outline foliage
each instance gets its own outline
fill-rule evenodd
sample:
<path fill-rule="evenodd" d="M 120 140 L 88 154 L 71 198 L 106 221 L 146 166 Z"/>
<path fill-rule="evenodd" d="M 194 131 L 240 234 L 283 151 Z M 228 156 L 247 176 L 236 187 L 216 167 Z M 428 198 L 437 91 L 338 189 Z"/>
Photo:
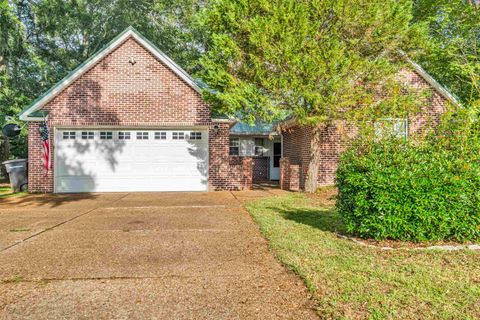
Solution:
<path fill-rule="evenodd" d="M 342 156 L 337 173 L 336 181 L 339 191 L 337 207 L 345 221 L 348 231 L 367 238 L 410 240 L 416 241 L 441 240 L 471 241 L 480 239 L 480 154 L 480 137 L 475 123 L 456 113 L 455 117 L 447 115 L 438 133 L 428 135 L 424 141 L 408 141 L 389 138 L 367 142 L 363 139 L 361 145 L 355 145 Z"/>
<path fill-rule="evenodd" d="M 23 196 L 29 193 L 26 192 L 20 192 L 14 193 L 10 187 L 4 187 L 0 185 L 0 199 L 10 198 L 15 197 Z"/>
<path fill-rule="evenodd" d="M 414 21 L 427 24 L 429 31 L 429 41 L 425 41 L 425 54 L 418 59 L 431 74 L 455 93 L 465 105 L 480 105 L 480 20 L 480 2 L 471 0 L 416 0 L 414 8 Z"/>
<path fill-rule="evenodd" d="M 303 279 L 318 303 L 318 315 L 322 319 L 480 319 L 480 311 L 478 307 L 480 266 L 479 262 L 480 252 L 464 250 L 453 252 L 426 250 L 409 250 L 411 244 L 401 242 L 402 250 L 383 250 L 362 246 L 336 236 L 343 229 L 341 218 L 333 206 L 315 195 L 308 195 L 297 193 L 289 193 L 282 196 L 264 198 L 247 203 L 247 209 L 258 224 L 263 235 L 268 239 L 270 247 L 280 261 Z"/>
<path fill-rule="evenodd" d="M 210 33 L 207 53 L 201 59 L 202 70 L 200 75 L 215 90 L 206 92 L 206 96 L 219 108 L 229 114 L 241 114 L 244 118 L 252 120 L 255 116 L 271 120 L 286 112 L 301 121 L 316 123 L 334 118 L 346 109 L 368 104 L 377 94 L 373 87 L 382 85 L 389 76 L 395 74 L 398 48 L 409 49 L 423 32 L 421 28 L 411 24 L 411 1 L 368 1 L 368 6 L 362 1 L 345 0 L 339 1 L 313 1 L 277 0 L 243 1 L 219 0 L 205 14 L 204 22 Z"/>

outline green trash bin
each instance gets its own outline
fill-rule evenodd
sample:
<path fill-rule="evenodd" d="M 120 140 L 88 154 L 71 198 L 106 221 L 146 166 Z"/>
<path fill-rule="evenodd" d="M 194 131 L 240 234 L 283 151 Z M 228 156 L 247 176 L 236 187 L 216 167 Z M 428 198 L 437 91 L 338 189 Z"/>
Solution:
<path fill-rule="evenodd" d="M 14 159 L 16 160 L 11 160 L 3 162 L 3 165 L 5 165 L 6 171 L 8 173 L 11 187 L 14 192 L 27 191 L 28 187 L 27 161 L 26 159 Z"/>

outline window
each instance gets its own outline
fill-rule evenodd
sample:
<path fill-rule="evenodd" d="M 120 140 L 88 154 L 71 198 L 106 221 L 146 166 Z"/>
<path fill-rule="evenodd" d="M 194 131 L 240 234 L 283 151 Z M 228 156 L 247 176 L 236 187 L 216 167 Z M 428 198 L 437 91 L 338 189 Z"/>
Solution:
<path fill-rule="evenodd" d="M 190 134 L 189 139 L 192 140 L 201 140 L 202 138 L 202 133 L 200 132 L 190 132 Z"/>
<path fill-rule="evenodd" d="M 262 138 L 255 138 L 254 155 L 257 156 L 263 156 L 264 148 L 264 139 Z"/>
<path fill-rule="evenodd" d="M 381 138 L 394 137 L 407 139 L 408 135 L 408 119 L 381 119 L 375 123 L 375 135 L 377 138 Z"/>
<path fill-rule="evenodd" d="M 184 132 L 173 132 L 172 135 L 172 139 L 175 140 L 183 140 L 185 139 L 185 135 Z"/>
<path fill-rule="evenodd" d="M 155 132 L 154 136 L 156 140 L 166 140 L 167 136 L 167 133 L 163 131 L 161 132 Z"/>
<path fill-rule="evenodd" d="M 131 133 L 129 132 L 118 132 L 118 139 L 121 140 L 130 140 L 131 138 Z"/>
<path fill-rule="evenodd" d="M 229 153 L 231 155 L 239 155 L 239 138 L 230 138 L 230 142 Z"/>
<path fill-rule="evenodd" d="M 84 140 L 89 140 L 94 139 L 94 132 L 82 132 L 81 134 L 81 138 Z"/>
<path fill-rule="evenodd" d="M 105 140 L 105 139 L 110 140 L 113 138 L 113 133 L 111 132 L 100 132 L 100 139 Z"/>
<path fill-rule="evenodd" d="M 76 132 L 72 132 L 74 131 L 70 132 L 63 132 L 63 139 L 67 140 L 70 139 L 75 139 L 76 137 Z"/>
<path fill-rule="evenodd" d="M 137 132 L 136 136 L 137 140 L 148 140 L 149 138 L 149 133 L 147 132 Z"/>

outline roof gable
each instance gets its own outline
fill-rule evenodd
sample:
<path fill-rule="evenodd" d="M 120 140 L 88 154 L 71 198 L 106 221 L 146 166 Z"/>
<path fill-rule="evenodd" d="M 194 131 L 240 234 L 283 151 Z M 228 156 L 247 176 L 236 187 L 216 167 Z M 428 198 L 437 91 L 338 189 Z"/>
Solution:
<path fill-rule="evenodd" d="M 406 53 L 400 50 L 400 53 L 406 60 L 413 69 L 436 91 L 445 99 L 452 103 L 454 105 L 458 107 L 462 106 L 458 99 L 446 88 L 443 86 L 436 80 L 424 69 L 417 63 L 410 59 Z"/>
<path fill-rule="evenodd" d="M 140 45 L 148 51 L 171 70 L 188 85 L 200 94 L 201 90 L 190 75 L 136 30 L 132 27 L 129 27 L 113 39 L 100 50 L 91 57 L 81 64 L 55 85 L 39 97 L 34 101 L 20 113 L 20 119 L 26 121 L 34 121 L 43 120 L 43 117 L 39 115 L 39 110 L 58 95 L 66 88 L 88 71 L 111 52 L 113 51 L 126 41 L 127 39 L 132 38 L 137 41 Z"/>

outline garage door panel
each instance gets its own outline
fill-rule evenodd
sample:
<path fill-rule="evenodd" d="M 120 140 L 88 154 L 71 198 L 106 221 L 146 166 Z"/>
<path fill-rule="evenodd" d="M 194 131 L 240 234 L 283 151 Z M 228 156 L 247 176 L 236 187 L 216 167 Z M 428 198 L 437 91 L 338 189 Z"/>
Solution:
<path fill-rule="evenodd" d="M 151 185 L 156 183 L 156 179 L 151 177 L 148 179 L 136 179 L 126 178 L 104 179 L 99 183 L 90 177 L 83 177 L 79 178 L 65 177 L 57 186 L 56 192 L 61 193 L 71 193 L 73 188 L 76 190 L 72 192 L 147 192 L 152 191 Z M 193 184 L 190 177 L 179 177 L 169 181 L 169 183 L 157 185 L 154 191 L 185 191 L 185 184 L 189 185 L 189 191 L 205 191 L 206 180 L 204 181 L 199 180 L 194 183 Z M 163 176 L 162 179 L 166 179 Z M 132 190 L 133 187 L 136 190 Z"/>
<path fill-rule="evenodd" d="M 55 178 L 56 192 L 93 192 L 138 191 L 202 191 L 207 190 L 208 180 L 208 139 L 206 131 L 196 131 L 201 133 L 201 140 L 187 140 L 191 131 L 171 130 L 160 130 L 167 133 L 164 140 L 154 140 L 156 130 L 139 130 L 146 139 L 138 140 L 136 131 L 130 130 L 58 130 L 56 138 L 55 153 Z M 184 132 L 185 140 L 173 140 L 173 132 Z M 82 139 L 82 132 L 94 132 L 93 139 Z M 100 139 L 100 132 L 111 132 L 110 139 Z M 125 131 L 130 133 L 128 140 L 120 140 L 119 131 L 125 137 Z M 63 139 L 65 131 L 76 133 L 66 135 L 69 139 Z"/>

